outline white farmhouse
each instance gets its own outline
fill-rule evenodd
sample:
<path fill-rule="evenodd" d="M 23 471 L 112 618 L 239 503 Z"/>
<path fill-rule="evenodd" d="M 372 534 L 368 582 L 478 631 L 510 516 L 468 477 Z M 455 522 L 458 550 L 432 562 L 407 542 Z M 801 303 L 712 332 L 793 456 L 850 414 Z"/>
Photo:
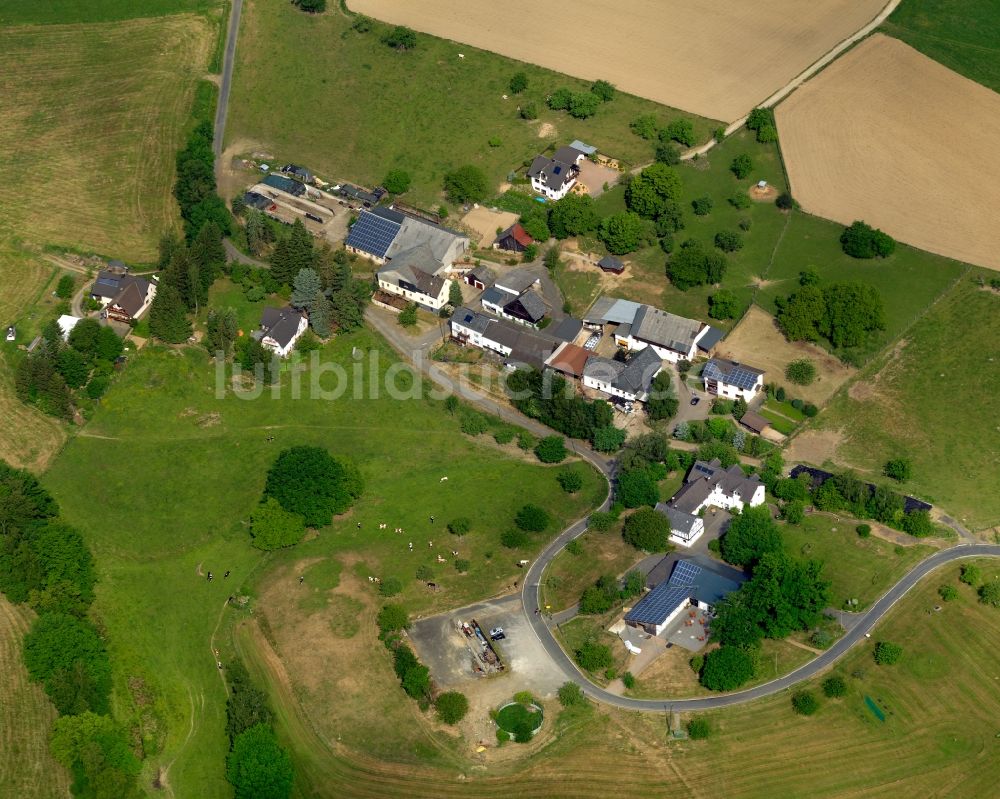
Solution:
<path fill-rule="evenodd" d="M 742 398 L 749 403 L 762 389 L 764 372 L 755 368 L 733 361 L 714 357 L 706 363 L 702 373 L 702 378 L 706 393 L 730 399 Z"/>
<path fill-rule="evenodd" d="M 260 327 L 260 341 L 263 346 L 282 357 L 286 357 L 290 354 L 299 338 L 306 331 L 308 324 L 305 315 L 300 312 L 289 307 L 281 308 L 265 307 L 262 314 L 262 319 Z"/>
<path fill-rule="evenodd" d="M 557 150 L 552 157 L 541 155 L 536 156 L 528 170 L 527 175 L 534 191 L 552 200 L 559 200 L 566 196 L 576 183 L 579 175 L 579 164 L 586 156 L 585 152 L 572 146 L 563 146 Z"/>
<path fill-rule="evenodd" d="M 630 401 L 646 401 L 653 378 L 662 370 L 662 361 L 654 348 L 647 348 L 634 355 L 625 363 L 600 356 L 592 356 L 587 359 L 583 372 L 583 382 L 585 386 L 598 390 L 610 396 L 617 397 Z"/>

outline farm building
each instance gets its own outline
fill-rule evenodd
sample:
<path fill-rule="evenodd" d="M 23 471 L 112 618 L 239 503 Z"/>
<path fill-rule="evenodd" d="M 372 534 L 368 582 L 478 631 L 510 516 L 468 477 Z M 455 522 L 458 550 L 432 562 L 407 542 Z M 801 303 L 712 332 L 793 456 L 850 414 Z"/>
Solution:
<path fill-rule="evenodd" d="M 366 208 L 375 206 L 386 193 L 385 189 L 377 189 L 371 193 L 367 191 L 350 184 L 342 184 L 337 189 L 341 195 L 349 199 L 362 203 Z"/>
<path fill-rule="evenodd" d="M 573 343 L 583 328 L 583 321 L 578 319 L 566 316 L 548 330 L 549 334 L 562 341 Z"/>
<path fill-rule="evenodd" d="M 559 200 L 566 196 L 576 183 L 579 175 L 579 163 L 586 157 L 586 153 L 571 146 L 565 146 L 558 149 L 551 158 L 543 155 L 536 156 L 529 168 L 527 174 L 533 190 L 552 200 Z"/>
<path fill-rule="evenodd" d="M 274 204 L 273 200 L 258 192 L 250 190 L 244 193 L 243 200 L 247 207 L 262 211 L 270 209 Z"/>
<path fill-rule="evenodd" d="M 156 294 L 156 284 L 141 277 L 129 275 L 124 271 L 109 269 L 100 271 L 91 289 L 91 298 L 101 303 L 104 309 L 101 314 L 105 317 L 125 322 L 140 318 L 149 306 Z"/>
<path fill-rule="evenodd" d="M 690 547 L 699 539 L 704 532 L 704 522 L 702 517 L 688 513 L 660 501 L 655 507 L 657 511 L 666 516 L 670 523 L 671 529 L 670 538 L 671 542 L 684 547 Z"/>
<path fill-rule="evenodd" d="M 494 270 L 485 264 L 481 264 L 468 272 L 464 277 L 464 281 L 468 284 L 480 290 L 485 290 L 487 286 L 491 284 L 495 281 L 496 277 Z"/>
<path fill-rule="evenodd" d="M 259 333 L 261 345 L 282 357 L 287 357 L 294 347 L 297 341 L 307 328 L 307 320 L 303 313 L 289 307 L 282 308 L 266 307 L 263 310 Z"/>
<path fill-rule="evenodd" d="M 704 508 L 711 506 L 729 510 L 735 509 L 741 510 L 746 506 L 755 507 L 765 503 L 765 487 L 757 474 L 746 476 L 740 467 L 734 464 L 727 469 L 723 468 L 718 458 L 708 462 L 699 460 L 695 462 L 686 478 L 685 483 L 666 504 L 673 509 L 695 516 Z"/>
<path fill-rule="evenodd" d="M 565 341 L 561 342 L 544 364 L 549 368 L 573 378 L 579 379 L 583 377 L 587 362 L 592 357 L 592 353 L 584 348 Z"/>
<path fill-rule="evenodd" d="M 624 271 L 625 265 L 620 259 L 610 255 L 606 255 L 598 261 L 598 265 L 601 270 L 607 273 L 620 274 Z"/>
<path fill-rule="evenodd" d="M 683 360 L 690 360 L 705 352 L 702 341 L 709 341 L 712 328 L 703 322 L 684 318 L 648 305 L 601 295 L 584 316 L 584 324 L 591 329 L 600 330 L 607 325 L 614 326 L 615 341 L 618 346 L 629 351 L 636 351 L 651 347 L 661 359 L 674 363 Z"/>
<path fill-rule="evenodd" d="M 653 378 L 662 370 L 662 362 L 654 347 L 649 347 L 640 351 L 624 362 L 590 354 L 584 369 L 583 384 L 609 395 L 631 401 L 644 401 L 648 395 Z"/>
<path fill-rule="evenodd" d="M 706 393 L 732 399 L 742 398 L 749 403 L 763 388 L 763 371 L 729 360 L 714 357 L 706 363 L 702 372 L 702 379 Z"/>
<path fill-rule="evenodd" d="M 519 221 L 499 234 L 493 245 L 494 249 L 497 249 L 520 253 L 525 251 L 529 245 L 534 244 L 534 240 L 522 226 Z"/>
<path fill-rule="evenodd" d="M 261 184 L 294 197 L 303 197 L 306 193 L 306 187 L 300 182 L 277 174 L 271 173 L 264 177 Z"/>
<path fill-rule="evenodd" d="M 461 306 L 455 312 L 450 321 L 451 336 L 458 342 L 494 352 L 502 356 L 507 367 L 529 366 L 540 370 L 560 342 L 544 333 Z"/>
<path fill-rule="evenodd" d="M 290 175 L 303 181 L 309 183 L 313 182 L 314 176 L 308 169 L 292 164 L 285 164 L 279 171 L 287 175 Z"/>
<path fill-rule="evenodd" d="M 387 292 L 399 296 L 431 310 L 437 311 L 448 301 L 450 281 L 434 273 L 441 270 L 440 262 L 435 258 L 432 248 L 426 243 L 422 243 L 396 255 L 377 271 L 378 287 Z"/>
<path fill-rule="evenodd" d="M 739 588 L 739 583 L 714 569 L 709 569 L 689 559 L 679 559 L 674 563 L 669 579 L 658 583 L 651 591 L 641 598 L 625 616 L 626 624 L 656 636 L 662 635 L 670 625 L 680 617 L 684 610 L 693 606 L 704 611 L 711 611 L 725 596 Z"/>
<path fill-rule="evenodd" d="M 540 295 L 533 290 L 540 282 L 538 277 L 526 270 L 515 270 L 497 279 L 495 283 L 484 292 L 480 300 L 485 310 L 518 323 L 535 326 L 544 318 L 548 309 Z"/>
<path fill-rule="evenodd" d="M 748 410 L 744 414 L 739 420 L 740 424 L 748 429 L 752 432 L 759 435 L 771 426 L 771 422 L 760 414 L 756 412 Z"/>

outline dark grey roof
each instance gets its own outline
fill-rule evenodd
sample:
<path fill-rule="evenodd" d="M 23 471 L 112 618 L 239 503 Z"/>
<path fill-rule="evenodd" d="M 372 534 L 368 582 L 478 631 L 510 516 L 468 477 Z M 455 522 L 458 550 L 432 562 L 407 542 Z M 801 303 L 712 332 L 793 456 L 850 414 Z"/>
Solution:
<path fill-rule="evenodd" d="M 723 493 L 730 496 L 738 492 L 743 501 L 748 502 L 762 483 L 757 473 L 747 477 L 737 464 L 723 470 L 718 458 L 708 462 L 699 460 L 695 462 L 686 478 L 686 482 L 669 502 L 670 506 L 687 513 L 693 513 L 708 498 L 717 484 Z"/>
<path fill-rule="evenodd" d="M 135 317 L 140 311 L 145 303 L 146 293 L 148 290 L 148 283 L 144 288 L 140 285 L 147 282 L 134 280 L 127 282 L 119 293 L 111 302 L 111 306 L 117 306 L 131 317 Z"/>
<path fill-rule="evenodd" d="M 381 195 L 369 192 L 349 184 L 342 184 L 339 189 L 340 193 L 345 196 L 373 205 L 377 203 Z"/>
<path fill-rule="evenodd" d="M 714 358 L 706 363 L 702 373 L 703 379 L 720 381 L 743 390 L 750 390 L 755 386 L 759 378 L 763 376 L 763 371 L 730 360 Z"/>
<path fill-rule="evenodd" d="M 271 173 L 264 177 L 262 183 L 266 185 L 297 197 L 305 194 L 306 190 L 305 186 L 299 182 L 277 174 Z"/>
<path fill-rule="evenodd" d="M 556 161 L 571 164 L 575 164 L 578 158 L 582 155 L 586 155 L 586 153 L 577 149 L 570 145 L 565 145 L 556 150 L 552 158 Z"/>
<path fill-rule="evenodd" d="M 625 620 L 645 624 L 661 624 L 679 607 L 692 599 L 714 607 L 727 595 L 739 589 L 740 581 L 729 577 L 713 568 L 707 568 L 685 557 L 674 561 L 670 578 L 659 583 L 637 603 L 635 607 L 625 616 Z M 669 556 L 655 566 L 654 571 L 669 563 Z"/>
<path fill-rule="evenodd" d="M 547 308 L 541 297 L 535 291 L 527 291 L 513 302 L 518 302 L 532 322 L 537 322 L 543 318 L 547 312 Z"/>
<path fill-rule="evenodd" d="M 446 281 L 433 273 L 440 265 L 429 245 L 424 243 L 399 253 L 377 272 L 379 278 L 407 288 L 415 289 L 423 295 L 437 299 Z"/>
<path fill-rule="evenodd" d="M 508 302 L 510 298 L 509 294 L 498 289 L 494 285 L 486 288 L 480 298 L 481 303 L 489 303 L 501 307 Z"/>
<path fill-rule="evenodd" d="M 402 215 L 388 209 L 379 208 L 372 211 L 362 211 L 352 227 L 345 242 L 346 246 L 352 247 L 379 258 L 385 258 L 386 254 L 396 237 L 401 227 Z"/>
<path fill-rule="evenodd" d="M 492 283 L 495 279 L 496 273 L 492 268 L 485 264 L 480 264 L 471 270 L 468 274 L 474 278 L 485 284 Z"/>
<path fill-rule="evenodd" d="M 450 321 L 481 334 L 485 332 L 493 320 L 493 317 L 488 316 L 463 306 L 456 308 Z"/>
<path fill-rule="evenodd" d="M 697 344 L 698 349 L 707 352 L 719 342 L 725 335 L 724 331 L 714 327 L 708 326 L 706 331 L 698 341 Z"/>
<path fill-rule="evenodd" d="M 739 583 L 711 569 L 706 569 L 689 560 L 681 559 L 675 565 L 669 583 L 675 585 L 688 587 L 693 598 L 700 602 L 714 606 L 728 594 L 739 589 Z"/>
<path fill-rule="evenodd" d="M 105 270 L 101 270 L 98 275 L 91 289 L 91 295 L 112 299 L 116 299 L 125 289 L 134 284 L 140 294 L 144 297 L 148 290 L 149 281 L 144 278 Z"/>
<path fill-rule="evenodd" d="M 527 173 L 529 178 L 538 178 L 545 186 L 554 191 L 560 190 L 567 181 L 576 177 L 578 169 L 575 163 L 575 158 L 579 153 L 571 148 L 565 147 L 556 152 L 556 156 L 550 158 L 540 155 L 534 159 Z"/>
<path fill-rule="evenodd" d="M 282 308 L 264 307 L 262 314 L 261 328 L 267 336 L 275 340 L 283 349 L 291 342 L 298 330 L 300 322 L 303 317 L 301 313 L 289 307 Z"/>
<path fill-rule="evenodd" d="M 625 363 L 600 356 L 590 356 L 584 368 L 584 375 L 609 384 L 614 388 L 642 399 L 647 395 L 652 381 L 656 374 L 662 367 L 662 360 L 652 348 L 648 347 L 635 354 Z"/>
<path fill-rule="evenodd" d="M 273 204 L 273 200 L 260 193 L 253 191 L 246 191 L 243 196 L 244 203 L 249 207 L 259 210 L 263 210 L 269 207 Z"/>
<path fill-rule="evenodd" d="M 434 271 L 440 270 L 444 265 L 444 261 L 456 240 L 468 241 L 467 235 L 422 218 L 403 213 L 394 209 L 375 209 L 375 213 L 379 213 L 387 218 L 386 212 L 393 215 L 391 218 L 400 220 L 400 228 L 388 252 L 389 257 L 394 257 L 401 252 L 425 243 L 431 249 L 437 262 L 437 266 Z"/>
<path fill-rule="evenodd" d="M 632 336 L 637 339 L 661 346 L 684 354 L 688 353 L 692 344 L 703 326 L 702 322 L 685 318 L 644 304 L 637 312 L 632 322 Z"/>
<path fill-rule="evenodd" d="M 607 255 L 600 259 L 598 266 L 603 269 L 619 272 L 624 269 L 624 263 L 619 259 L 611 255 Z"/>
<path fill-rule="evenodd" d="M 632 323 L 639 310 L 645 306 L 631 301 L 603 295 L 597 298 L 588 312 L 584 315 L 584 321 L 593 324 L 600 324 L 611 323 L 615 324 Z"/>
<path fill-rule="evenodd" d="M 283 166 L 280 171 L 287 174 L 293 174 L 305 180 L 309 181 L 313 179 L 313 175 L 308 169 L 292 164 L 288 164 Z"/>
<path fill-rule="evenodd" d="M 552 327 L 549 333 L 556 338 L 563 341 L 572 342 L 583 328 L 583 321 L 570 317 L 565 317 Z"/>

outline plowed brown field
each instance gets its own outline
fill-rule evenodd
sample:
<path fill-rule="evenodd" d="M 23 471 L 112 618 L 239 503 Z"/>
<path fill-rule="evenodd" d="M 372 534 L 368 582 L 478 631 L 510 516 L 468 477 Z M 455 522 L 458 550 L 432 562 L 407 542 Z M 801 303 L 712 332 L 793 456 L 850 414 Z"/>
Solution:
<path fill-rule="evenodd" d="M 629 93 L 713 119 L 734 121 L 773 93 L 839 43 L 873 19 L 885 4 L 883 0 L 702 0 L 681 4 L 652 0 L 623 0 L 612 5 L 605 0 L 507 0 L 500 6 L 491 3 L 450 0 L 349 0 L 350 9 L 386 21 L 468 44 L 585 79 L 607 79 Z"/>
<path fill-rule="evenodd" d="M 782 102 L 775 111 L 793 195 L 808 212 L 847 224 L 861 218 L 909 244 L 939 254 L 1000 270 L 1000 228 L 996 210 L 1000 205 L 1000 161 L 996 158 L 1000 137 L 1000 95 L 958 75 L 897 40 L 875 34 Z"/>

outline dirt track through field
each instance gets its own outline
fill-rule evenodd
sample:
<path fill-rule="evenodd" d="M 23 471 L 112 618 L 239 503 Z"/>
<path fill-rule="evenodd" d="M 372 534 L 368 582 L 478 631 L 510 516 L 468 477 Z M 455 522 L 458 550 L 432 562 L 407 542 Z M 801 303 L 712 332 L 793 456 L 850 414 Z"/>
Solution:
<path fill-rule="evenodd" d="M 873 19 L 885 4 L 883 0 L 699 0 L 682 5 L 654 0 L 625 0 L 613 5 L 604 0 L 551 0 L 542 4 L 525 0 L 507 0 L 500 9 L 493 4 L 445 0 L 349 0 L 351 10 L 583 78 L 609 80 L 624 91 L 713 119 L 733 121 L 772 94 L 839 43 Z"/>
<path fill-rule="evenodd" d="M 800 89 L 775 110 L 793 195 L 809 212 L 847 224 L 861 218 L 909 244 L 935 253 L 1000 270 L 1000 228 L 996 210 L 1000 205 L 1000 162 L 995 155 L 1000 138 L 1000 95 L 950 71 L 901 42 L 875 34 Z"/>

